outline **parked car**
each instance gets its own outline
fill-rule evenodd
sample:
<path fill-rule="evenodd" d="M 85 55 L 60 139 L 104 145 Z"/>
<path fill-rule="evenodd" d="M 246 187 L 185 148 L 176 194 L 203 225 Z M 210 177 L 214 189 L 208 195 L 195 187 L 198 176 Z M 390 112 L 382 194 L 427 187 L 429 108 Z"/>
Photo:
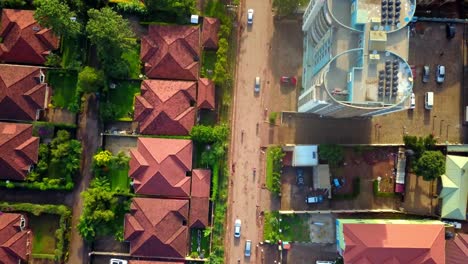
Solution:
<path fill-rule="evenodd" d="M 257 76 L 255 79 L 254 91 L 257 93 L 261 92 L 260 91 L 260 77 Z"/>
<path fill-rule="evenodd" d="M 433 108 L 434 97 L 434 93 L 432 92 L 426 92 L 425 97 L 425 109 L 430 110 Z"/>
<path fill-rule="evenodd" d="M 323 196 L 321 195 L 317 195 L 315 196 L 307 196 L 305 201 L 307 204 L 311 204 L 320 203 L 323 201 Z"/>
<path fill-rule="evenodd" d="M 247 14 L 247 22 L 249 25 L 253 24 L 253 22 L 254 10 L 252 9 L 248 9 Z"/>
<path fill-rule="evenodd" d="M 304 170 L 302 168 L 298 168 L 296 171 L 296 182 L 298 186 L 303 186 L 304 184 Z"/>
<path fill-rule="evenodd" d="M 252 244 L 251 240 L 246 240 L 245 249 L 245 255 L 246 257 L 250 257 L 251 255 L 251 242 Z"/>
<path fill-rule="evenodd" d="M 342 186 L 339 179 L 335 178 L 334 180 L 333 178 L 333 183 L 336 188 L 341 188 Z"/>
<path fill-rule="evenodd" d="M 456 28 L 454 24 L 452 23 L 447 23 L 446 26 L 446 37 L 447 39 L 451 39 L 455 37 L 456 32 Z"/>
<path fill-rule="evenodd" d="M 428 65 L 424 65 L 423 70 L 423 80 L 422 78 L 423 83 L 427 83 L 429 81 L 430 69 Z"/>
<path fill-rule="evenodd" d="M 234 237 L 238 238 L 240 237 L 241 227 L 241 221 L 240 219 L 236 219 L 235 221 L 234 228 Z"/>
<path fill-rule="evenodd" d="M 127 264 L 128 262 L 127 260 L 117 259 L 113 258 L 111 259 L 110 260 L 110 264 Z"/>
<path fill-rule="evenodd" d="M 289 84 L 293 86 L 295 86 L 297 84 L 297 80 L 295 76 L 287 77 L 289 76 L 283 76 L 280 78 L 280 82 L 283 84 Z"/>
<path fill-rule="evenodd" d="M 445 78 L 445 66 L 441 65 L 437 65 L 436 79 L 437 83 L 441 84 L 442 83 L 444 82 Z"/>
<path fill-rule="evenodd" d="M 415 99 L 415 95 L 416 94 L 412 93 L 410 99 L 410 109 L 414 109 L 415 107 L 415 101 L 416 103 Z"/>

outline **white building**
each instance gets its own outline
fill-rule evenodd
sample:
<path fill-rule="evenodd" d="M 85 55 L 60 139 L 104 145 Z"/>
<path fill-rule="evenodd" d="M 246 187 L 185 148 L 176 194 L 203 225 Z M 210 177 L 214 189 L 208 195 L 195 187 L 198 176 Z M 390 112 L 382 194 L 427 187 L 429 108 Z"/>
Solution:
<path fill-rule="evenodd" d="M 412 19 L 416 8 L 415 0 L 311 0 L 304 14 L 302 29 L 304 33 L 304 46 L 302 90 L 298 100 L 298 112 L 305 112 L 339 118 L 362 116 L 375 116 L 403 110 L 408 108 L 413 85 L 413 77 L 411 69 L 407 62 L 409 46 L 409 36 L 410 30 L 407 26 Z"/>

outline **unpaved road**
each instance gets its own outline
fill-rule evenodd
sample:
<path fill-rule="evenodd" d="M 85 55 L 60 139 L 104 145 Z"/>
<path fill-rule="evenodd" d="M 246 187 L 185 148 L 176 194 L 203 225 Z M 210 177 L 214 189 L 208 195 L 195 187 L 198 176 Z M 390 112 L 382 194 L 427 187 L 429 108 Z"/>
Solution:
<path fill-rule="evenodd" d="M 231 184 L 229 190 L 230 204 L 227 218 L 226 243 L 226 263 L 237 263 L 238 258 L 243 263 L 261 263 L 261 250 L 255 246 L 261 241 L 262 228 L 258 216 L 261 210 L 261 185 L 264 181 L 263 154 L 260 148 L 261 144 L 257 123 L 261 129 L 264 119 L 264 94 L 268 90 L 271 79 L 271 74 L 268 68 L 268 57 L 273 30 L 273 20 L 270 0 L 245 0 L 241 6 L 240 30 L 238 64 L 236 79 L 236 85 L 234 93 L 234 102 L 232 114 L 231 167 L 235 167 L 235 172 L 231 172 Z M 236 217 L 242 221 L 241 238 L 235 239 L 233 235 L 233 227 Z M 254 24 L 247 27 L 246 14 L 250 8 L 254 9 Z M 244 256 L 244 251 L 246 240 L 252 240 L 252 250 L 250 258 Z M 259 94 L 254 93 L 254 80 L 257 75 L 261 78 L 261 90 Z M 256 167 L 256 176 L 252 171 Z"/>

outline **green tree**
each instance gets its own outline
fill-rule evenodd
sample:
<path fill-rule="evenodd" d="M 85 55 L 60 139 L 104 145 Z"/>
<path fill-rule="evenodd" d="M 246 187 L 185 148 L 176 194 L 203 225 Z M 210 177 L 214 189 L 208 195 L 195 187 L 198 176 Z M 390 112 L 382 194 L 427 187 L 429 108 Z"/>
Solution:
<path fill-rule="evenodd" d="M 78 81 L 77 85 L 86 93 L 91 93 L 96 92 L 105 87 L 105 77 L 103 72 L 94 68 L 87 66 L 79 73 L 78 77 Z"/>
<path fill-rule="evenodd" d="M 229 135 L 229 129 L 227 125 L 225 124 L 221 124 L 213 127 L 211 126 L 201 125 L 197 125 L 193 127 L 190 133 L 190 135 L 194 141 L 196 141 L 202 143 L 207 143 L 222 142 L 226 141 Z"/>
<path fill-rule="evenodd" d="M 70 38 L 74 38 L 80 34 L 81 30 L 81 25 L 76 19 L 76 13 L 70 10 L 69 6 L 65 2 L 58 0 L 34 0 L 34 3 L 37 8 L 34 14 L 35 19 L 38 21 L 41 26 L 51 28 L 53 32 L 57 35 Z M 71 19 L 73 16 L 75 19 Z"/>
<path fill-rule="evenodd" d="M 123 78 L 128 76 L 129 72 L 129 66 L 127 62 L 122 59 L 122 54 L 134 48 L 136 44 L 135 35 L 131 29 L 130 25 L 126 19 L 108 7 L 105 7 L 100 10 L 92 9 L 88 10 L 89 21 L 86 26 L 86 31 L 91 43 L 97 48 L 97 54 L 104 72 L 109 76 L 115 78 Z"/>
<path fill-rule="evenodd" d="M 301 0 L 273 0 L 273 2 L 272 4 L 276 11 L 276 14 L 280 16 L 283 16 L 292 14 L 298 7 Z"/>
<path fill-rule="evenodd" d="M 344 154 L 343 147 L 339 145 L 333 144 L 323 144 L 319 146 L 318 150 L 319 158 L 328 162 L 331 166 L 336 166 L 343 161 L 344 157 Z"/>
<path fill-rule="evenodd" d="M 46 58 L 46 60 L 45 65 L 51 67 L 59 67 L 61 64 L 61 57 L 58 55 L 54 53 L 50 53 Z"/>
<path fill-rule="evenodd" d="M 110 151 L 106 150 L 102 150 L 93 156 L 93 161 L 96 166 L 101 167 L 105 167 L 109 166 L 109 165 L 112 160 L 113 155 L 112 154 Z"/>
<path fill-rule="evenodd" d="M 215 65 L 213 80 L 216 84 L 220 85 L 227 81 L 230 78 L 228 70 L 228 60 L 227 58 L 228 44 L 227 40 L 225 38 L 221 38 L 219 41 L 218 45 L 218 49 L 216 53 L 216 57 L 217 57 Z"/>
<path fill-rule="evenodd" d="M 189 18 L 191 13 L 195 11 L 195 7 L 196 1 L 194 0 L 143 0 L 150 14 L 152 13 L 157 14 L 165 13 L 168 15 L 164 16 L 168 18 L 172 17 L 176 18 L 176 21 L 183 22 Z"/>
<path fill-rule="evenodd" d="M 0 3 L 0 7 L 3 8 L 18 8 L 23 6 L 26 5 L 26 1 L 24 0 L 1 0 Z"/>
<path fill-rule="evenodd" d="M 429 181 L 433 180 L 441 176 L 445 171 L 445 157 L 442 152 L 438 151 L 425 151 L 417 161 L 415 167 L 415 172 L 418 176 L 422 176 L 424 180 Z"/>

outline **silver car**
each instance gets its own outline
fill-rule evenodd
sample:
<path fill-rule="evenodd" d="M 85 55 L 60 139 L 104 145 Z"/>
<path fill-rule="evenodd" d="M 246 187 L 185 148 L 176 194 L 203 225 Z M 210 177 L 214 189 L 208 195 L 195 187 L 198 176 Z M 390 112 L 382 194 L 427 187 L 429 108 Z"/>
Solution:
<path fill-rule="evenodd" d="M 253 23 L 254 10 L 252 9 L 248 9 L 247 14 L 247 21 L 248 25 L 254 24 Z"/>
<path fill-rule="evenodd" d="M 241 227 L 241 221 L 240 219 L 236 219 L 235 221 L 234 228 L 234 236 L 235 238 L 239 238 L 240 237 Z"/>
<path fill-rule="evenodd" d="M 437 83 L 441 84 L 442 83 L 444 82 L 445 78 L 445 66 L 441 65 L 437 65 L 436 79 Z"/>
<path fill-rule="evenodd" d="M 260 77 L 257 76 L 255 79 L 254 91 L 257 93 L 261 92 L 260 91 Z"/>

